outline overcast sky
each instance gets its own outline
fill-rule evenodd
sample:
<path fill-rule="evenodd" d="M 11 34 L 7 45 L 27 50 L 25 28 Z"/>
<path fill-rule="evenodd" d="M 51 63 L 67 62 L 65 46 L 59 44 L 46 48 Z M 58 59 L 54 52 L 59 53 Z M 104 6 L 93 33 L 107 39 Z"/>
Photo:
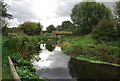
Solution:
<path fill-rule="evenodd" d="M 70 16 L 71 10 L 74 6 L 76 4 L 82 1 L 83 0 L 5 0 L 3 1 L 9 5 L 9 12 L 13 15 L 13 19 L 9 21 L 11 27 L 12 26 L 17 26 L 22 23 L 26 21 L 30 21 L 39 22 L 44 26 L 44 29 L 48 26 L 52 24 L 56 26 L 62 24 L 62 21 L 70 20 L 71 22 Z M 119 0 L 95 0 L 101 2 L 107 1 L 105 2 L 111 2 L 109 1 L 114 2 Z M 107 6 L 112 7 L 113 3 L 106 3 Z"/>

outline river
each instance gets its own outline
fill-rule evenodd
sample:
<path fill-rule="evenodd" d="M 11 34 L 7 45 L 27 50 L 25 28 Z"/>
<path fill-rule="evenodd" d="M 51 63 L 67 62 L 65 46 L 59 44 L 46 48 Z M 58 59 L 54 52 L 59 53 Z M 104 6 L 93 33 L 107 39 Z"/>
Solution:
<path fill-rule="evenodd" d="M 99 64 L 97 64 L 85 61 L 74 59 L 76 58 L 72 58 L 65 54 L 64 53 L 59 46 L 51 47 L 48 45 L 48 46 L 44 44 L 41 44 L 40 47 L 42 49 L 39 54 L 39 55 L 34 56 L 38 59 L 37 60 L 33 60 L 33 64 L 35 67 L 37 71 L 41 77 L 45 77 L 49 79 L 51 80 L 49 81 L 83 81 L 83 79 L 88 81 L 88 79 L 92 79 L 93 80 L 98 81 L 102 79 L 106 80 L 107 81 L 112 81 L 114 79 L 115 81 L 119 81 L 117 80 L 120 79 L 120 67 L 116 67 L 111 65 Z"/>

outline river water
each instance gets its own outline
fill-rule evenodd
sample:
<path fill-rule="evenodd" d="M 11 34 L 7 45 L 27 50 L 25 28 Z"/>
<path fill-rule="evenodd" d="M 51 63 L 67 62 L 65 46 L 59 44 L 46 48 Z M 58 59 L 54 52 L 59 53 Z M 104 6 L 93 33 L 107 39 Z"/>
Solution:
<path fill-rule="evenodd" d="M 42 50 L 41 49 L 40 53 L 41 54 L 34 56 L 38 59 L 33 61 L 33 65 L 34 65 L 37 71 L 41 77 L 45 77 L 51 80 L 52 81 L 81 81 L 85 80 L 89 81 L 88 79 L 96 80 L 97 81 L 103 79 L 107 81 L 111 81 L 113 80 L 118 81 L 119 78 L 120 80 L 120 67 L 116 67 L 111 65 L 99 64 L 92 63 L 85 61 L 79 60 L 75 60 L 77 59 L 72 58 L 65 54 L 64 53 L 61 49 L 61 47 L 56 46 L 52 48 L 52 46 L 49 50 L 48 47 L 51 47 L 44 44 L 41 44 L 40 47 Z"/>

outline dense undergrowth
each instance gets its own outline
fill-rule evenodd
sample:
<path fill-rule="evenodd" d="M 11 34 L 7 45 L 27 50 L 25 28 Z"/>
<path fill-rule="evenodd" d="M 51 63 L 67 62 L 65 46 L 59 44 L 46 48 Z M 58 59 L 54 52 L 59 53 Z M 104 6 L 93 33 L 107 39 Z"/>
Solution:
<path fill-rule="evenodd" d="M 76 58 L 80 60 L 85 60 L 94 62 L 105 63 L 109 63 L 120 64 L 120 41 L 104 42 L 99 42 L 96 40 L 92 39 L 90 35 L 85 35 L 87 36 L 77 37 L 68 37 L 60 40 L 62 43 L 63 51 L 64 49 L 65 53 L 69 54 L 71 56 Z M 70 45 L 65 45 L 64 42 L 66 42 L 66 41 L 70 43 Z"/>
<path fill-rule="evenodd" d="M 2 74 L 3 72 L 2 77 L 4 79 L 12 79 L 10 71 L 8 62 L 8 58 L 6 57 L 11 56 L 12 59 L 13 57 L 13 61 L 15 65 L 17 71 L 20 77 L 22 78 L 33 79 L 31 78 L 36 79 L 38 79 L 38 75 L 36 74 L 35 70 L 32 65 L 30 61 L 29 61 L 32 57 L 34 54 L 38 54 L 40 49 L 39 47 L 39 43 L 42 39 L 40 38 L 43 37 L 39 35 L 37 36 L 29 36 L 22 34 L 17 34 L 19 35 L 6 37 L 4 35 L 2 38 L 2 72 L 3 70 Z M 25 66 L 26 65 L 28 66 Z"/>

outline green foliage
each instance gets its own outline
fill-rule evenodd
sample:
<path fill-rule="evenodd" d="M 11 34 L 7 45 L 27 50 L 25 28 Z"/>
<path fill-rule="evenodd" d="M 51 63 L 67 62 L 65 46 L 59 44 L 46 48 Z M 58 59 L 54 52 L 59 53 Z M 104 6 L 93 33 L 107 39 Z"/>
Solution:
<path fill-rule="evenodd" d="M 3 35 L 2 40 L 2 78 L 5 79 L 12 79 L 12 75 L 11 77 L 10 72 L 8 61 L 8 58 L 6 57 L 10 56 L 12 57 L 12 61 L 13 61 L 17 71 L 20 77 L 26 79 L 38 79 L 39 81 L 43 81 L 44 80 L 40 80 L 38 74 L 36 74 L 36 70 L 33 67 L 33 66 L 30 61 L 26 61 L 29 60 L 30 60 L 31 57 L 28 57 L 34 55 L 31 53 L 36 53 L 38 51 L 39 47 L 38 42 L 42 39 L 38 37 L 41 37 L 39 36 L 28 36 L 21 34 L 16 36 L 10 37 L 4 37 Z M 23 44 L 23 40 L 28 44 L 30 43 L 32 46 L 29 47 L 29 44 L 28 46 L 24 46 L 20 45 Z M 32 47 L 33 47 L 32 49 L 27 49 L 31 47 Z M 22 52 L 24 54 L 19 54 Z M 28 51 L 29 50 L 29 53 L 27 53 Z M 38 81 L 36 80 L 34 80 L 36 81 Z M 23 49 L 24 48 L 26 49 Z M 24 58 L 26 59 L 23 59 Z"/>
<path fill-rule="evenodd" d="M 27 35 L 40 35 L 42 29 L 42 25 L 39 23 L 27 21 L 27 22 L 22 23 L 24 24 L 20 24 L 18 30 L 21 32 L 25 33 Z"/>
<path fill-rule="evenodd" d="M 62 31 L 63 30 L 62 25 L 58 25 L 56 28 L 57 31 Z"/>
<path fill-rule="evenodd" d="M 101 20 L 99 24 L 98 22 L 98 25 L 94 28 L 92 32 L 92 36 L 93 38 L 98 40 L 101 41 L 108 41 L 115 40 L 119 37 L 117 37 L 117 32 L 115 28 L 115 24 L 114 21 L 110 21 L 109 19 L 109 21 L 105 20 L 102 20 L 102 22 Z"/>
<path fill-rule="evenodd" d="M 22 57 L 28 60 L 30 60 L 30 58 L 31 58 L 33 54 L 37 54 L 38 53 L 40 49 L 39 48 L 39 44 L 38 44 L 40 40 L 41 42 L 41 38 L 39 36 L 33 37 L 28 36 L 21 34 L 21 35 L 10 37 L 8 41 L 5 42 L 4 46 L 5 46 L 12 50 L 12 51 L 20 53 Z"/>
<path fill-rule="evenodd" d="M 71 56 L 81 60 L 81 59 L 86 60 L 98 61 L 96 62 L 101 61 L 111 63 L 120 64 L 120 50 L 119 45 L 116 44 L 119 44 L 120 41 L 113 41 L 104 43 L 104 42 L 99 43 L 99 42 L 93 39 L 92 39 L 91 35 L 86 35 L 88 36 L 76 37 L 68 37 L 61 40 L 61 42 L 63 42 L 67 41 L 71 43 L 71 46 L 67 47 L 67 48 L 63 46 L 63 50 L 67 53 L 66 54 L 72 55 Z"/>
<path fill-rule="evenodd" d="M 12 59 L 16 68 L 16 70 L 17 72 L 20 77 L 20 78 L 29 79 L 39 79 L 39 76 L 36 72 L 35 68 L 33 68 L 33 64 L 32 66 L 31 62 L 24 60 L 21 58 L 22 59 L 17 59 L 16 57 Z"/>
<path fill-rule="evenodd" d="M 3 44 L 7 43 L 5 42 L 9 40 L 8 37 L 6 37 L 2 36 L 2 45 L 1 43 L 2 47 L 1 49 L 2 49 L 1 53 L 2 51 L 2 79 L 12 79 L 12 75 L 11 77 L 10 72 L 11 74 L 8 62 L 8 56 L 14 56 L 20 57 L 19 54 L 14 52 L 8 48 Z M 17 55 L 18 55 L 19 56 L 17 56 Z"/>
<path fill-rule="evenodd" d="M 49 25 L 46 30 L 48 34 L 49 33 L 53 33 L 51 32 L 56 30 L 57 29 L 53 26 L 55 25 Z"/>
<path fill-rule="evenodd" d="M 12 27 L 14 28 L 4 27 L 2 29 L 4 32 L 1 33 L 5 36 L 13 35 L 11 34 L 15 33 L 13 34 L 18 33 L 18 28 Z"/>
<path fill-rule="evenodd" d="M 74 8 L 72 10 L 71 18 L 75 27 L 74 32 L 75 30 L 76 34 L 81 35 L 87 34 L 91 32 L 93 28 L 94 27 L 98 24 L 101 19 L 106 19 L 108 20 L 112 18 L 111 12 L 110 9 L 106 8 L 106 6 L 104 4 L 95 2 L 82 2 L 74 6 Z"/>
<path fill-rule="evenodd" d="M 57 26 L 56 30 L 63 31 L 73 31 L 74 26 L 73 25 L 70 21 L 63 21 L 61 27 L 59 24 L 58 27 Z"/>

